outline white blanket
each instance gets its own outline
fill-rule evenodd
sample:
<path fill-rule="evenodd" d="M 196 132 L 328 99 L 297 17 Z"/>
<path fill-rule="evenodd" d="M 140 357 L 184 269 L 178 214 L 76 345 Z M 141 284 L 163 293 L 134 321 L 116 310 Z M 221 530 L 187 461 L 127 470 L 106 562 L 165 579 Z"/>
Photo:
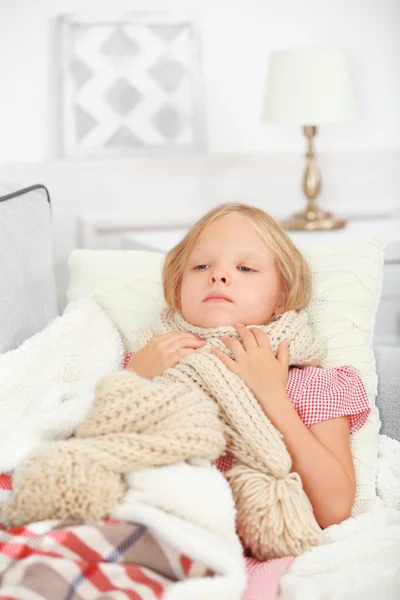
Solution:
<path fill-rule="evenodd" d="M 327 529 L 323 533 L 321 545 L 295 559 L 282 579 L 279 600 L 375 600 L 379 598 L 383 600 L 400 600 L 400 442 L 380 434 L 379 439 L 377 481 L 377 507 Z"/>
<path fill-rule="evenodd" d="M 322 545 L 317 547 L 295 559 L 282 579 L 279 600 L 378 600 L 400 600 L 400 511 L 382 506 L 365 512 L 338 525 L 330 527 L 324 532 Z"/>
<path fill-rule="evenodd" d="M 58 383 L 69 383 L 80 382 L 84 379 L 98 377 L 120 366 L 123 354 L 123 346 L 120 334 L 104 311 L 93 300 L 81 299 L 68 305 L 62 315 L 52 320 L 44 329 L 25 341 L 14 350 L 0 354 L 0 438 L 19 420 L 26 409 L 34 406 L 35 399 L 41 396 L 43 391 Z"/>

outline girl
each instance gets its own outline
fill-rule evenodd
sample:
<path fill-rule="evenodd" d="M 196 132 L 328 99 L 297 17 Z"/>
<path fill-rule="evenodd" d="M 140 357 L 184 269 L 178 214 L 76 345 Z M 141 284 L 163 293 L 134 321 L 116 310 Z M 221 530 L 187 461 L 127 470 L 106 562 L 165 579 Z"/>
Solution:
<path fill-rule="evenodd" d="M 265 333 L 250 325 L 265 325 L 286 311 L 306 309 L 311 297 L 311 273 L 306 261 L 277 222 L 260 209 L 240 204 L 226 204 L 213 209 L 197 222 L 181 241 L 167 254 L 163 269 L 163 288 L 166 301 L 170 308 L 181 313 L 188 322 L 204 328 L 228 325 L 235 326 L 243 344 L 227 335 L 223 341 L 235 356 L 234 360 L 216 349 L 215 353 L 226 367 L 241 377 L 249 388 L 274 426 L 280 431 L 293 462 L 292 469 L 301 476 L 304 489 L 310 500 L 317 521 L 322 528 L 339 523 L 350 516 L 355 493 L 355 476 L 349 437 L 364 424 L 370 410 L 367 395 L 359 376 L 349 367 L 323 369 L 312 367 L 289 369 L 289 350 L 287 344 L 281 343 L 275 357 Z M 177 364 L 181 358 L 194 352 L 205 343 L 202 339 L 188 333 L 175 332 L 155 338 L 134 355 L 127 356 L 126 367 L 147 378 L 152 378 Z M 216 463 L 223 473 L 232 465 L 232 458 L 225 454 Z"/>

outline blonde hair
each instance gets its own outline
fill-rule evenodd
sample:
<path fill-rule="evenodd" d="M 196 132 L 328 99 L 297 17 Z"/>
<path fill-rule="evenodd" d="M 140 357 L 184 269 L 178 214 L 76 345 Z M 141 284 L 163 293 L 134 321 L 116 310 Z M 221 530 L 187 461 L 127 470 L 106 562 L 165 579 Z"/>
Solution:
<path fill-rule="evenodd" d="M 167 253 L 163 266 L 162 279 L 164 296 L 168 306 L 174 310 L 180 312 L 180 301 L 181 285 L 185 266 L 188 258 L 198 238 L 206 226 L 218 218 L 234 214 L 240 215 L 248 219 L 258 233 L 275 253 L 277 264 L 281 277 L 281 297 L 280 301 L 284 306 L 284 311 L 304 309 L 310 302 L 312 284 L 311 273 L 308 263 L 283 229 L 275 219 L 259 208 L 239 203 L 227 203 L 218 206 L 208 212 L 194 224 L 181 241 Z"/>

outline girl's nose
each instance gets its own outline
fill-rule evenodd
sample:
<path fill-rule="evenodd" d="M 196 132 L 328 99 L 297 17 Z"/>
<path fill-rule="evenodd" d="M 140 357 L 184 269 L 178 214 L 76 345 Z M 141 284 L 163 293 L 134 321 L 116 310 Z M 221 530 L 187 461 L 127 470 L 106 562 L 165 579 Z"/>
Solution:
<path fill-rule="evenodd" d="M 224 271 L 215 271 L 211 274 L 210 279 L 210 283 L 215 283 L 220 282 L 226 285 L 230 283 L 230 277 L 228 273 Z"/>

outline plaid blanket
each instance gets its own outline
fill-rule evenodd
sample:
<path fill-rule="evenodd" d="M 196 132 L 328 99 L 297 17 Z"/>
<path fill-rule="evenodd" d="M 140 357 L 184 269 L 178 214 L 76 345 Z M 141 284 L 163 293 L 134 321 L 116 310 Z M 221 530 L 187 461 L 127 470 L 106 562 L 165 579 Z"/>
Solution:
<path fill-rule="evenodd" d="M 101 522 L 70 526 L 49 521 L 32 524 L 27 527 L 0 531 L 0 598 L 18 600 L 46 599 L 51 600 L 75 600 L 112 599 L 152 600 L 163 598 L 166 591 L 174 582 L 188 578 L 213 576 L 213 572 L 202 565 L 160 543 L 146 527 L 137 524 L 107 520 Z"/>
<path fill-rule="evenodd" d="M 145 525 L 109 519 L 100 522 L 69 526 L 56 521 L 45 521 L 18 528 L 7 530 L 0 525 L 0 600 L 152 600 L 165 598 L 174 583 L 187 579 L 210 577 L 217 575 L 201 562 L 193 560 L 158 538 Z M 246 559 L 248 586 L 242 600 L 273 600 L 277 597 L 280 579 L 293 559 L 289 557 L 262 563 L 252 558 Z M 5 501 L 12 492 L 11 476 L 0 474 L 0 502 Z"/>

